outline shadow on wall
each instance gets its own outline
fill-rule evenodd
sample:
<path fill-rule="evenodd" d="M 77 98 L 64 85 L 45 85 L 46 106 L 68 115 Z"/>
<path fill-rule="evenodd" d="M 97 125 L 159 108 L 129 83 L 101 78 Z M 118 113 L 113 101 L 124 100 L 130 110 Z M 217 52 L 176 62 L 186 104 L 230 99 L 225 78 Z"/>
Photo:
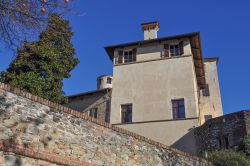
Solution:
<path fill-rule="evenodd" d="M 172 147 L 180 150 L 186 152 L 190 153 L 194 155 L 198 154 L 197 153 L 197 147 L 194 135 L 194 128 L 190 128 L 188 133 L 187 133 L 178 140 L 173 144 L 170 146 Z"/>
<path fill-rule="evenodd" d="M 22 166 L 23 165 L 21 159 L 18 157 L 14 155 L 6 155 L 4 158 L 7 166 Z"/>
<path fill-rule="evenodd" d="M 19 103 L 18 102 L 11 99 L 11 97 L 10 93 L 5 92 L 1 94 L 0 95 L 0 129 L 0 139 L 3 140 L 8 140 L 14 143 L 18 143 L 23 145 L 23 146 L 27 147 L 29 146 L 31 142 L 29 138 L 34 136 L 39 135 L 39 128 L 43 123 L 44 125 L 45 120 L 48 115 L 47 113 L 41 113 L 36 117 L 29 114 L 25 111 L 27 110 L 22 107 L 15 107 L 15 105 Z M 52 139 L 52 135 L 47 135 L 40 138 L 41 144 L 45 148 Z M 39 108 L 39 106 L 36 106 L 36 104 L 32 102 L 28 102 L 25 106 L 29 106 L 35 113 Z M 51 109 L 49 112 L 54 115 L 53 116 L 53 121 L 56 121 L 54 120 L 55 118 L 56 112 Z M 14 162 L 14 159 L 12 160 L 13 157 L 9 157 L 9 160 Z M 16 116 L 10 116 L 14 111 Z M 6 156 L 6 161 L 8 161 L 8 156 Z M 21 137 L 22 139 L 19 138 Z"/>

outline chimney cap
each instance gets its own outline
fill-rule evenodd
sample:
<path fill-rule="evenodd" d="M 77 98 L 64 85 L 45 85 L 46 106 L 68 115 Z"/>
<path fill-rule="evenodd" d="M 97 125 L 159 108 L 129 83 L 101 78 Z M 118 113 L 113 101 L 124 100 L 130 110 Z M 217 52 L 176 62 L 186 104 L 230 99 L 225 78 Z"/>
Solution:
<path fill-rule="evenodd" d="M 152 21 L 154 22 L 149 22 L 143 23 L 142 22 L 141 27 L 143 31 L 148 30 L 155 29 L 159 29 L 160 25 L 161 24 L 157 21 Z"/>

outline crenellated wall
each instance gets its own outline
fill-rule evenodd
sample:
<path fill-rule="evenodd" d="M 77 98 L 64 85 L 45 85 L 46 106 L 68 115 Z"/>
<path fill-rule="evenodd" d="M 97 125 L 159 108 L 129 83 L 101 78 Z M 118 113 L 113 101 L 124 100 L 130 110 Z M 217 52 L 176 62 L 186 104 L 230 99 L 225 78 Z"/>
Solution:
<path fill-rule="evenodd" d="M 154 165 L 189 165 L 204 166 L 208 165 L 207 161 L 197 157 L 166 146 L 144 137 L 126 130 L 109 124 L 99 120 L 93 119 L 84 114 L 79 112 L 19 90 L 8 85 L 0 83 L 0 138 L 1 142 L 0 147 L 0 161 L 2 165 L 6 165 L 10 162 L 18 162 L 23 163 L 30 162 L 26 165 L 38 164 L 36 163 L 47 162 L 43 165 L 87 165 L 91 164 L 102 165 Z"/>

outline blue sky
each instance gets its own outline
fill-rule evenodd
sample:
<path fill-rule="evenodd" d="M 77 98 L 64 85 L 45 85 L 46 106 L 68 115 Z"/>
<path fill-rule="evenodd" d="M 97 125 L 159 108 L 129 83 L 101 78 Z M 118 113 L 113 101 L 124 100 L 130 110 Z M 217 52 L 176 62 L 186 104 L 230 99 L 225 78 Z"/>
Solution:
<path fill-rule="evenodd" d="M 235 112 L 244 109 L 250 109 L 250 25 L 250 0 L 211 0 L 207 1 L 195 0 L 181 0 L 177 1 L 171 0 L 125 0 L 127 1 L 107 0 L 103 1 L 99 0 L 75 0 L 75 7 L 74 11 L 82 13 L 80 16 L 76 16 L 73 12 L 67 16 L 75 33 L 72 41 L 77 52 L 76 56 L 81 60 L 80 64 L 73 70 L 71 78 L 64 81 L 64 90 L 67 95 L 86 91 L 96 89 L 96 77 L 103 74 L 112 74 L 112 64 L 103 48 L 104 46 L 113 44 L 124 43 L 143 39 L 143 34 L 140 28 L 140 23 L 151 21 L 159 21 L 161 25 L 159 33 L 159 37 L 199 31 L 201 34 L 203 54 L 204 57 L 220 57 L 218 68 L 223 107 L 225 113 Z M 0 46 L 0 71 L 5 70 L 13 57 L 12 53 Z"/>

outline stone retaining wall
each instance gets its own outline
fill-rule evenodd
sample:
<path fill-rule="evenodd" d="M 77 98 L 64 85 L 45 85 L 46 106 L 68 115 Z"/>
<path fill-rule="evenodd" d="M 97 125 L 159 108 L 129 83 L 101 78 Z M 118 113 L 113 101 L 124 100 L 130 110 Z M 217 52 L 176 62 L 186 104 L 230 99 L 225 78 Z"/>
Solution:
<path fill-rule="evenodd" d="M 74 161 L 99 165 L 159 165 L 190 165 L 204 166 L 209 165 L 206 160 L 197 157 L 166 146 L 142 136 L 109 124 L 99 120 L 93 119 L 84 114 L 79 112 L 49 101 L 4 84 L 0 83 L 0 140 L 9 140 L 23 147 L 31 147 L 40 151 L 49 151 L 51 154 L 65 158 L 74 158 Z M 34 158 L 34 156 L 28 156 L 23 152 L 18 155 Z M 38 159 L 43 160 L 42 155 L 38 154 Z M 1 151 L 7 151 L 2 148 Z M 50 163 L 56 163 L 52 161 Z"/>
<path fill-rule="evenodd" d="M 195 132 L 195 137 L 198 148 L 198 154 L 203 156 L 206 151 L 214 150 L 217 150 L 229 148 L 241 150 L 244 150 L 243 140 L 246 135 L 250 133 L 250 110 L 244 110 L 246 111 L 242 111 L 229 114 L 215 118 L 209 120 L 201 126 L 196 128 L 194 134 Z"/>
<path fill-rule="evenodd" d="M 31 164 L 35 162 L 34 161 L 38 163 L 42 161 L 46 161 L 50 163 L 54 163 L 54 165 L 76 166 L 96 166 L 83 161 L 79 161 L 79 160 L 72 157 L 67 157 L 51 153 L 49 150 L 42 150 L 34 146 L 30 145 L 24 145 L 16 144 L 12 139 L 10 140 L 6 140 L 0 141 L 0 150 L 4 152 L 4 157 L 7 162 L 10 166 L 15 165 L 13 166 L 19 165 L 21 165 L 17 163 L 26 163 L 25 166 L 28 164 L 33 165 Z M 26 157 L 19 157 L 16 155 L 21 155 Z M 31 158 L 33 159 L 30 163 Z M 29 160 L 27 160 L 28 156 Z M 26 159 L 27 161 L 23 161 Z"/>

